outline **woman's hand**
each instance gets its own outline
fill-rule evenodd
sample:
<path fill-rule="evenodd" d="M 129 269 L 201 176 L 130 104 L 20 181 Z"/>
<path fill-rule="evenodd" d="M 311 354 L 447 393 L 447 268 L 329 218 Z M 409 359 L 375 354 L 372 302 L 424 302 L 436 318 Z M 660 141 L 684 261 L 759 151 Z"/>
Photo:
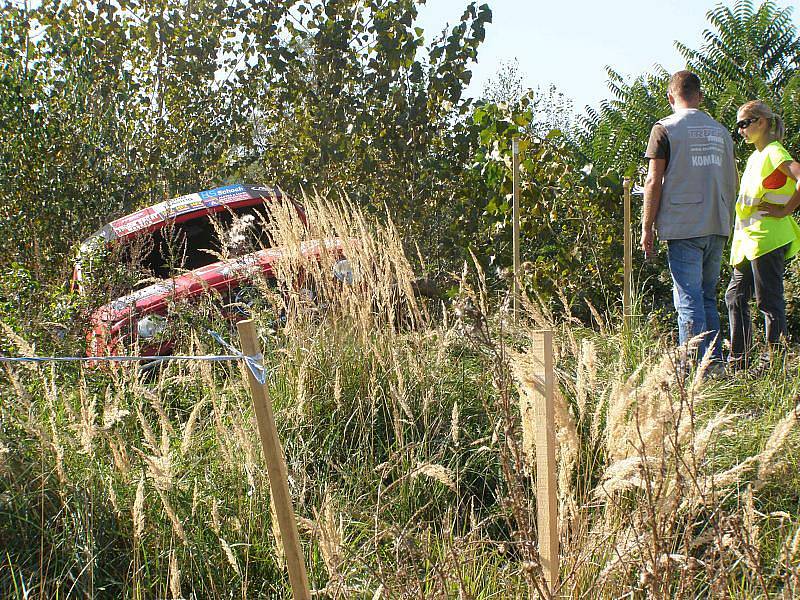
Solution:
<path fill-rule="evenodd" d="M 792 213 L 788 205 L 780 205 L 762 201 L 762 202 L 758 204 L 757 209 L 765 213 L 769 216 L 777 218 L 782 218 Z"/>
<path fill-rule="evenodd" d="M 782 173 L 795 182 L 795 191 L 791 197 L 785 205 L 779 205 L 768 203 L 763 201 L 757 206 L 758 210 L 764 211 L 768 215 L 777 218 L 781 218 L 792 214 L 800 205 L 800 164 L 796 161 L 792 160 L 783 162 L 778 168 Z"/>

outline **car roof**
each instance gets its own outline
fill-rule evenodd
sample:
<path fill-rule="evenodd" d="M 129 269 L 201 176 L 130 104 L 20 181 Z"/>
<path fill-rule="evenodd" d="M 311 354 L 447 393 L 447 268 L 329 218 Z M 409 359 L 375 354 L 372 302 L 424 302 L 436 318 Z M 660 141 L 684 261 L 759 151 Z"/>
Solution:
<path fill-rule="evenodd" d="M 97 243 L 101 239 L 108 243 L 143 233 L 160 229 L 167 221 L 180 222 L 213 212 L 278 200 L 283 196 L 278 188 L 241 184 L 235 184 L 185 195 L 158 203 L 112 221 L 97 231 L 81 244 L 81 249 Z"/>

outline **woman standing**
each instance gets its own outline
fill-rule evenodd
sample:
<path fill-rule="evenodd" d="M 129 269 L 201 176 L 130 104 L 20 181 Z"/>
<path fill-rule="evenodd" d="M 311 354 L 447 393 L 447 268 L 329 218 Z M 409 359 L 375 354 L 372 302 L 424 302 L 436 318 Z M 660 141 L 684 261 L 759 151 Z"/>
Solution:
<path fill-rule="evenodd" d="M 760 100 L 753 100 L 740 107 L 737 114 L 737 129 L 747 142 L 755 146 L 755 150 L 749 158 L 741 182 L 736 208 L 736 223 L 732 243 L 730 264 L 734 267 L 731 281 L 726 292 L 726 303 L 729 314 L 731 337 L 730 365 L 734 368 L 746 367 L 752 343 L 752 332 L 749 302 L 754 293 L 757 307 L 765 316 L 766 339 L 771 350 L 787 332 L 783 279 L 786 260 L 800 251 L 800 227 L 790 215 L 800 204 L 800 163 L 794 160 L 781 143 L 785 133 L 782 119 Z"/>

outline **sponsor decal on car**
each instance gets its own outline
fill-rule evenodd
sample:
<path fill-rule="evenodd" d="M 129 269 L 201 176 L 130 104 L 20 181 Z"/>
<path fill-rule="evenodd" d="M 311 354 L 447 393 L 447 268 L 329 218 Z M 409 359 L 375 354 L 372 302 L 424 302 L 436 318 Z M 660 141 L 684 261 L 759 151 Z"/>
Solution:
<path fill-rule="evenodd" d="M 259 197 L 258 195 L 250 193 L 247 187 L 239 184 L 221 187 L 197 193 L 189 194 L 165 201 L 116 220 L 109 225 L 118 236 L 123 237 L 147 229 L 164 220 L 170 219 L 206 208 L 213 208 L 240 201 Z"/>
<path fill-rule="evenodd" d="M 207 206 L 215 206 L 234 201 L 250 199 L 252 196 L 243 185 L 232 185 L 213 189 L 199 193 L 201 197 Z"/>
<path fill-rule="evenodd" d="M 111 226 L 118 236 L 124 236 L 147 227 L 157 222 L 161 219 L 160 215 L 156 213 L 156 207 L 150 207 L 116 220 L 110 223 Z"/>
<path fill-rule="evenodd" d="M 193 193 L 176 198 L 164 204 L 162 214 L 164 218 L 169 218 L 204 208 L 206 207 L 199 194 Z"/>

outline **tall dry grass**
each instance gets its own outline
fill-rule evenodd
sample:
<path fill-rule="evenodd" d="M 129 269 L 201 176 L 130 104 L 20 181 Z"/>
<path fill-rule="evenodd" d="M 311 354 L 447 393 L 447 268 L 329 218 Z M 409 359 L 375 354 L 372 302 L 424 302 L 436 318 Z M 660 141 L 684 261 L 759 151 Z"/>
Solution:
<path fill-rule="evenodd" d="M 740 416 L 709 401 L 725 389 L 704 377 L 709 357 L 703 357 L 691 378 L 680 367 L 687 359 L 687 348 L 656 347 L 630 374 L 620 356 L 601 373 L 594 340 L 576 341 L 574 333 L 544 317 L 539 309 L 531 314 L 530 326 L 555 329 L 561 339 L 555 355 L 575 368 L 558 373 L 560 385 L 554 399 L 558 453 L 558 484 L 562 561 L 560 597 L 617 597 L 624 590 L 656 598 L 731 597 L 740 593 L 771 598 L 778 590 L 791 598 L 795 568 L 783 558 L 765 556 L 763 536 L 759 535 L 759 524 L 772 519 L 754 509 L 754 494 L 766 485 L 763 475 L 779 471 L 787 462 L 783 453 L 788 442 L 797 450 L 796 427 L 799 407 L 795 396 L 783 418 L 772 424 L 767 439 L 731 464 L 720 466 L 711 458 L 730 439 L 745 433 L 735 425 Z M 521 398 L 523 456 L 530 462 L 535 436 L 527 430 L 536 426 L 526 411 L 536 393 L 535 365 L 529 350 L 511 353 L 511 367 Z M 532 511 L 536 498 L 528 494 L 525 506 Z M 780 544 L 789 546 L 788 535 Z M 536 468 L 529 462 L 526 473 Z M 690 348 L 700 340 L 690 340 Z"/>
<path fill-rule="evenodd" d="M 277 285 L 261 282 L 264 300 L 249 308 L 261 332 L 271 391 L 315 598 L 523 598 L 548 596 L 539 559 L 535 517 L 535 438 L 529 410 L 538 381 L 530 353 L 530 331 L 545 328 L 555 332 L 559 515 L 562 565 L 558 598 L 793 597 L 798 591 L 799 522 L 797 515 L 797 383 L 790 379 L 710 381 L 678 372 L 683 354 L 663 344 L 651 329 L 630 334 L 613 327 L 614 316 L 597 314 L 595 331 L 537 298 L 524 300 L 524 313 L 515 324 L 504 300 L 493 298 L 476 261 L 461 272 L 460 293 L 440 324 L 414 292 L 414 275 L 394 228 L 360 213 L 346 200 L 307 198 L 308 226 L 279 210 L 269 222 L 273 243 L 286 249 L 276 269 Z M 4 597 L 100 597 L 289 598 L 289 592 L 249 395 L 238 365 L 174 362 L 147 378 L 131 367 L 100 371 L 62 366 L 6 367 L 0 385 L 0 535 L 6 542 L 0 568 L 0 594 Z M 215 351 L 203 330 L 229 331 L 212 301 L 177 314 L 182 354 Z M 302 258 L 302 245 L 310 239 L 339 240 L 359 279 L 346 287 L 330 275 L 338 254 L 324 250 L 318 260 Z M 14 332 L 20 353 L 36 350 Z M 283 327 L 274 327 L 278 313 L 285 314 Z"/>

